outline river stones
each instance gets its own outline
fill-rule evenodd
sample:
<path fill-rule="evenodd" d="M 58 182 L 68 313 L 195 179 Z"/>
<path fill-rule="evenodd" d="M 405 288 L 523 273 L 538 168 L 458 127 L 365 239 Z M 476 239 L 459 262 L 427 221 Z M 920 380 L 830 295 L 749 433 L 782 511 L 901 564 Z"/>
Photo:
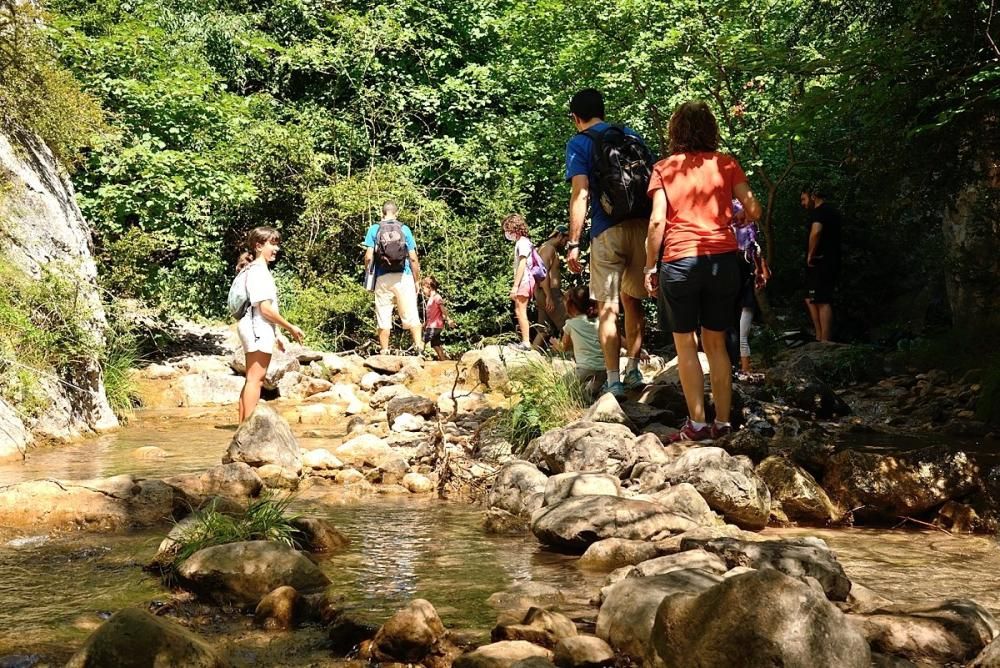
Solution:
<path fill-rule="evenodd" d="M 183 666 L 187 668 L 224 668 L 229 665 L 206 643 L 187 630 L 172 621 L 152 615 L 142 610 L 129 608 L 119 611 L 97 629 L 87 640 L 84 645 L 66 664 L 66 668 L 102 668 L 109 665 L 118 668 L 148 668 L 152 666 Z"/>
<path fill-rule="evenodd" d="M 681 570 L 646 578 L 628 578 L 608 587 L 604 593 L 596 625 L 596 635 L 607 642 L 618 651 L 647 666 L 663 666 L 662 662 L 653 649 L 650 637 L 657 611 L 665 597 L 681 593 L 700 592 L 717 584 L 723 580 L 717 575 L 695 570 Z"/>
<path fill-rule="evenodd" d="M 511 641 L 504 641 L 482 646 L 457 658 L 453 664 L 454 668 L 510 668 L 519 661 L 535 658 L 539 658 L 550 661 L 553 657 L 553 653 L 547 649 L 523 640 L 515 640 Z"/>
<path fill-rule="evenodd" d="M 386 404 L 386 409 L 387 421 L 390 425 L 394 424 L 397 418 L 404 414 L 408 414 L 422 417 L 426 419 L 431 419 L 435 417 L 438 411 L 436 402 L 428 398 L 417 396 L 409 397 L 398 397 L 391 400 Z"/>
<path fill-rule="evenodd" d="M 267 465 L 275 465 L 294 476 L 298 476 L 302 471 L 301 453 L 298 443 L 291 431 L 287 422 L 270 408 L 261 402 L 254 411 L 238 428 L 223 459 L 223 463 L 243 462 L 257 468 Z"/>
<path fill-rule="evenodd" d="M 619 424 L 629 428 L 630 431 L 636 431 L 636 426 L 622 408 L 617 399 L 611 393 L 606 393 L 599 396 L 587 410 L 583 414 L 581 419 L 589 422 Z"/>
<path fill-rule="evenodd" d="M 132 527 L 152 526 L 170 519 L 176 508 L 183 505 L 183 499 L 174 488 L 160 480 L 137 479 L 130 475 L 121 475 L 103 479 L 69 481 L 47 480 L 34 480 L 0 487 L 0 526 L 15 528 L 76 529 L 90 531 L 114 531 Z"/>
<path fill-rule="evenodd" d="M 401 483 L 410 493 L 419 494 L 429 493 L 435 490 L 435 485 L 433 481 L 425 475 L 415 472 L 405 473 L 402 479 Z"/>
<path fill-rule="evenodd" d="M 299 615 L 302 605 L 302 598 L 295 588 L 288 586 L 282 586 L 267 594 L 256 607 L 254 614 L 254 621 L 256 625 L 269 630 L 285 630 L 293 628 L 297 625 Z"/>
<path fill-rule="evenodd" d="M 622 567 L 634 565 L 656 557 L 658 553 L 655 543 L 645 541 L 614 538 L 608 538 L 596 542 L 590 545 L 578 561 L 578 565 L 583 568 L 600 571 L 611 571 Z"/>
<path fill-rule="evenodd" d="M 554 650 L 554 664 L 560 668 L 595 668 L 614 665 L 615 661 L 614 652 L 606 642 L 596 637 L 579 635 L 562 639 L 556 646 Z"/>
<path fill-rule="evenodd" d="M 763 460 L 757 468 L 757 473 L 766 484 L 771 494 L 772 512 L 781 513 L 789 520 L 808 523 L 825 524 L 838 521 L 843 514 L 842 510 L 833 503 L 827 494 L 809 473 L 780 456 L 772 456 Z"/>
<path fill-rule="evenodd" d="M 846 450 L 836 454 L 830 459 L 823 481 L 824 489 L 845 507 L 853 509 L 856 517 L 866 520 L 896 521 L 900 516 L 915 516 L 953 499 L 960 499 L 980 489 L 979 470 L 964 452 L 943 452 L 936 447 L 895 456 Z"/>
<path fill-rule="evenodd" d="M 379 467 L 385 460 L 398 458 L 398 454 L 382 439 L 372 434 L 362 434 L 343 443 L 334 450 L 334 455 L 347 466 L 362 466 Z"/>
<path fill-rule="evenodd" d="M 635 446 L 636 438 L 630 429 L 624 425 L 580 420 L 559 429 L 552 430 L 533 440 L 524 451 L 524 459 L 536 465 L 542 470 L 550 474 L 569 472 L 586 472 L 601 471 L 620 477 L 638 461 L 638 453 Z"/>
<path fill-rule="evenodd" d="M 762 570 L 772 569 L 801 580 L 812 577 L 820 584 L 827 597 L 833 601 L 846 601 L 851 587 L 851 583 L 835 555 L 821 539 L 809 537 L 793 539 L 752 542 L 729 538 L 722 538 L 706 541 L 690 539 L 684 540 L 681 546 L 683 550 L 700 548 L 718 555 L 726 562 L 728 568 L 744 566 Z"/>
<path fill-rule="evenodd" d="M 315 553 L 328 553 L 338 551 L 350 543 L 350 539 L 325 519 L 319 518 L 302 516 L 291 519 L 291 524 L 301 533 L 303 546 L 307 551 Z"/>
<path fill-rule="evenodd" d="M 576 623 L 564 615 L 533 606 L 527 612 L 518 624 L 499 624 L 491 631 L 491 639 L 495 642 L 509 640 L 524 640 L 548 648 L 553 648 L 560 640 L 577 635 Z"/>
<path fill-rule="evenodd" d="M 871 655 L 867 641 L 847 620 L 845 615 L 816 590 L 775 570 L 762 570 L 737 575 L 699 593 L 681 594 L 664 598 L 658 609 L 650 636 L 659 658 L 668 666 L 690 665 L 697 656 L 702 663 L 721 666 L 783 666 L 787 668 L 871 668 Z"/>
<path fill-rule="evenodd" d="M 628 577 L 638 577 L 642 578 L 665 574 L 680 570 L 695 570 L 722 575 L 726 573 L 729 567 L 718 555 L 697 549 L 653 558 L 639 563 L 633 566 L 625 566 L 612 573 L 609 577 L 609 582 L 614 583 Z"/>
<path fill-rule="evenodd" d="M 514 460 L 503 465 L 498 472 L 488 496 L 487 503 L 488 507 L 502 510 L 517 516 L 528 516 L 542 506 L 548 477 L 535 466 L 529 462 Z"/>
<path fill-rule="evenodd" d="M 720 519 L 712 510 L 708 503 L 691 483 L 680 483 L 675 485 L 671 485 L 652 495 L 650 500 L 661 505 L 672 512 L 688 516 L 702 524 L 708 525 L 720 523 Z"/>
<path fill-rule="evenodd" d="M 343 462 L 325 448 L 320 448 L 303 452 L 302 457 L 303 466 L 307 467 L 314 470 L 335 470 L 343 467 Z"/>
<path fill-rule="evenodd" d="M 850 622 L 866 637 L 873 651 L 905 659 L 920 665 L 943 665 L 962 664 L 974 658 L 992 641 L 999 631 L 992 614 L 971 600 L 949 600 L 920 606 L 893 606 L 863 615 L 849 615 Z"/>
<path fill-rule="evenodd" d="M 177 570 L 178 580 L 183 587 L 220 604 L 234 604 L 247 607 L 256 606 L 265 595 L 283 585 L 291 586 L 300 592 L 308 593 L 327 586 L 331 583 L 315 564 L 299 552 L 283 544 L 266 541 L 246 541 L 214 546 L 200 550 L 183 562 Z"/>
<path fill-rule="evenodd" d="M 419 369 L 423 367 L 423 361 L 420 357 L 395 355 L 374 355 L 364 359 L 364 366 L 381 374 L 390 375 L 395 374 L 401 371 L 406 367 L 415 367 Z"/>
<path fill-rule="evenodd" d="M 598 495 L 621 496 L 621 484 L 619 479 L 611 475 L 600 473 L 581 473 L 571 472 L 552 476 L 546 481 L 544 495 L 544 506 L 552 506 L 567 498 L 579 496 Z"/>
<path fill-rule="evenodd" d="M 633 540 L 653 540 L 698 527 L 695 521 L 685 516 L 674 514 L 655 503 L 612 496 L 580 496 L 567 499 L 553 506 L 543 508 L 533 515 L 531 530 L 542 543 L 562 548 L 583 551 L 592 543 L 605 538 L 621 538 Z"/>
<path fill-rule="evenodd" d="M 427 657 L 445 637 L 446 631 L 434 607 L 425 599 L 415 599 L 404 608 L 395 613 L 379 630 L 375 636 L 372 645 L 372 654 L 377 661 L 387 662 L 418 663 Z"/>
<path fill-rule="evenodd" d="M 184 474 L 167 478 L 163 481 L 182 493 L 193 510 L 199 508 L 214 498 L 222 498 L 245 507 L 249 499 L 258 497 L 263 488 L 263 481 L 255 470 L 249 465 L 243 462 L 235 462 L 214 467 L 201 473 Z"/>

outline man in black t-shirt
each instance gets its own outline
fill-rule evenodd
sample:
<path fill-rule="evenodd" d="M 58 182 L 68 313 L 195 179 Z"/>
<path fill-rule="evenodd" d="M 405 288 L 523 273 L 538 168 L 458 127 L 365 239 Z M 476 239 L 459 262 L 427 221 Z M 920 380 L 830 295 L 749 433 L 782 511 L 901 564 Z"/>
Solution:
<path fill-rule="evenodd" d="M 842 221 L 839 212 L 827 201 L 828 195 L 824 187 L 815 186 L 801 191 L 800 202 L 807 212 L 806 284 L 808 292 L 805 302 L 815 329 L 817 341 L 831 341 L 833 314 L 831 302 L 840 266 Z"/>

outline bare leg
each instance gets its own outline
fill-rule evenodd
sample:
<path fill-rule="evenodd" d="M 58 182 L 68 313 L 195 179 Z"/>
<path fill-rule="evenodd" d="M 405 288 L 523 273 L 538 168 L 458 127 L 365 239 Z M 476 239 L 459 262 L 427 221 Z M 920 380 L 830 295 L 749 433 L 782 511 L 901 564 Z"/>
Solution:
<path fill-rule="evenodd" d="M 824 303 L 816 306 L 818 313 L 818 318 L 820 325 L 817 337 L 819 341 L 828 342 L 832 340 L 832 322 L 833 316 L 831 303 Z"/>
<path fill-rule="evenodd" d="M 819 309 L 808 297 L 805 302 L 808 311 L 812 322 L 817 341 L 820 339 L 822 328 L 819 316 Z"/>
<path fill-rule="evenodd" d="M 252 414 L 259 402 L 262 384 L 271 358 L 271 353 L 259 352 L 246 353 L 246 366 L 245 383 L 240 395 L 239 404 L 239 422 L 241 423 Z"/>
<path fill-rule="evenodd" d="M 642 308 L 642 300 L 623 293 L 620 296 L 624 313 L 625 329 L 625 340 L 626 356 L 630 358 L 638 358 L 642 349 L 645 315 Z"/>
<path fill-rule="evenodd" d="M 434 349 L 437 354 L 438 361 L 447 361 L 448 357 L 446 352 L 443 346 L 435 346 Z"/>
<path fill-rule="evenodd" d="M 515 311 L 518 322 L 519 332 L 523 343 L 530 345 L 530 325 L 527 312 L 528 304 L 528 297 L 517 296 L 514 298 L 515 306 Z"/>
<path fill-rule="evenodd" d="M 704 377 L 698 357 L 697 340 L 694 332 L 682 333 L 674 332 L 673 336 L 678 358 L 678 370 L 685 399 L 690 419 L 696 422 L 705 422 L 704 395 Z"/>
<path fill-rule="evenodd" d="M 702 344 L 709 361 L 711 388 L 716 410 L 716 420 L 720 422 L 730 422 L 732 386 L 731 381 L 731 364 L 726 345 L 724 331 L 718 331 L 702 328 Z"/>
<path fill-rule="evenodd" d="M 619 309 L 617 302 L 598 302 L 599 326 L 598 333 L 600 344 L 604 355 L 606 370 L 615 371 L 620 370 L 620 349 L 621 343 L 617 328 L 617 320 Z"/>
<path fill-rule="evenodd" d="M 380 351 L 389 349 L 390 329 L 378 329 L 378 338 L 380 347 Z"/>
<path fill-rule="evenodd" d="M 411 335 L 413 340 L 413 345 L 414 349 L 418 351 L 422 351 L 424 346 L 422 336 L 422 326 L 418 324 L 410 328 Z"/>

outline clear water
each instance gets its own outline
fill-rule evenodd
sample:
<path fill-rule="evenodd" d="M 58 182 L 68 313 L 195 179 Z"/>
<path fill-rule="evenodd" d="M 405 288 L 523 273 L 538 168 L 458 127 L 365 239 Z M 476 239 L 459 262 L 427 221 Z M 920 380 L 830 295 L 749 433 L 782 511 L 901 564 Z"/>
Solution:
<path fill-rule="evenodd" d="M 325 517 L 352 539 L 350 547 L 321 564 L 342 601 L 376 623 L 416 596 L 432 601 L 447 626 L 484 637 L 496 621 L 496 612 L 485 603 L 490 594 L 530 579 L 562 588 L 578 618 L 597 612 L 585 604 L 603 582 L 603 576 L 577 569 L 573 558 L 543 550 L 532 536 L 498 537 L 482 533 L 480 509 L 468 505 L 404 497 L 344 497 L 334 488 L 313 488 L 297 501 L 296 511 Z M 0 654 L 37 654 L 56 664 L 66 660 L 107 615 L 125 606 L 140 606 L 172 596 L 157 579 L 142 572 L 169 526 L 126 534 L 0 534 Z M 850 577 L 901 604 L 956 597 L 972 598 L 1000 614 L 1000 550 L 993 538 L 950 536 L 943 533 L 854 529 L 848 530 L 767 530 L 771 535 L 819 535 L 837 552 Z M 102 477 L 126 472 L 151 476 L 201 470 L 217 463 L 231 437 L 230 411 L 144 411 L 122 431 L 68 447 L 34 451 L 26 462 L 0 466 L 0 484 L 39 477 L 79 478 Z M 252 630 L 249 618 L 225 619 L 208 615 L 188 622 L 215 644 L 223 648 L 236 665 L 333 665 L 318 628 L 286 634 L 270 634 Z M 304 437 L 316 427 L 292 425 L 307 447 L 331 447 L 343 438 L 341 425 L 325 426 L 322 435 Z M 161 460 L 136 459 L 132 451 L 147 444 L 165 449 L 171 456 Z"/>

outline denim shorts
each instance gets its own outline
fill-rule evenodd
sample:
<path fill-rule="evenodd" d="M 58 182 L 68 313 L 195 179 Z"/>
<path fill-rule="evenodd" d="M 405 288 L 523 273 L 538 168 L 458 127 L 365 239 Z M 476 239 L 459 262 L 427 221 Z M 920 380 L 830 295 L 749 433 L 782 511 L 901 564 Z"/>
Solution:
<path fill-rule="evenodd" d="M 670 308 L 673 332 L 686 333 L 695 331 L 700 327 L 715 331 L 724 331 L 735 325 L 735 307 L 740 286 L 739 252 L 682 258 L 662 265 L 660 275 L 660 288 Z"/>

